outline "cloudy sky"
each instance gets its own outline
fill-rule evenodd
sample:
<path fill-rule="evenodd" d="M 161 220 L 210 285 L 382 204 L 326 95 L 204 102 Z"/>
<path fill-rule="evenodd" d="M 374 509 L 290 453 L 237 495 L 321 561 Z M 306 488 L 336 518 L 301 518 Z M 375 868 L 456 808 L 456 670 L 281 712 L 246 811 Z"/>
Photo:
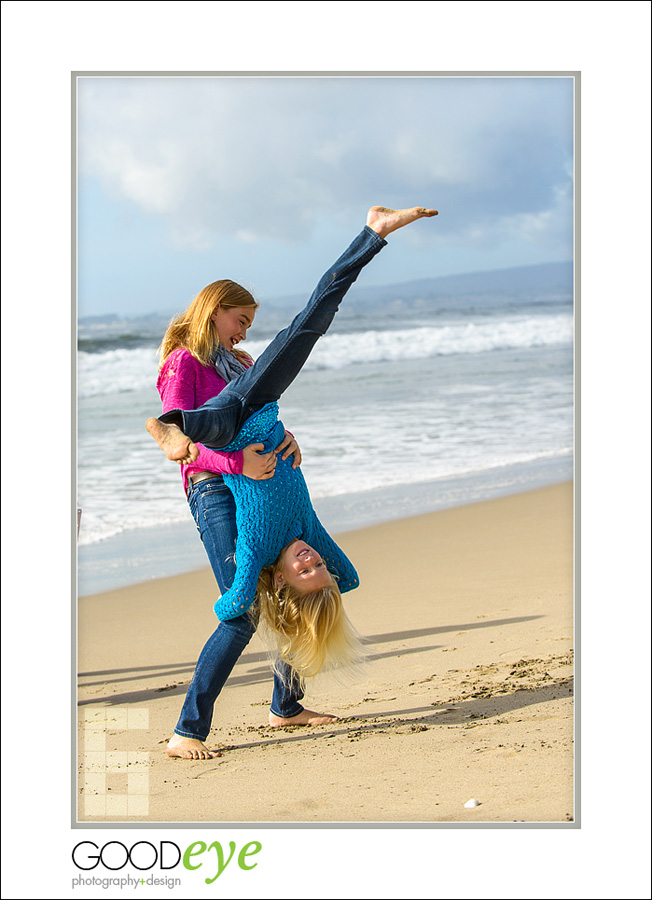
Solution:
<path fill-rule="evenodd" d="M 204 284 L 224 276 L 244 283 L 262 299 L 311 290 L 314 281 L 364 223 L 366 208 L 375 203 L 392 206 L 435 205 L 440 217 L 394 237 L 395 252 L 382 256 L 366 283 L 390 283 L 418 278 L 571 259 L 572 253 L 573 202 L 573 80 L 568 77 L 173 77 L 83 77 L 78 80 L 78 254 L 79 316 L 110 313 L 133 314 L 181 309 Z"/>

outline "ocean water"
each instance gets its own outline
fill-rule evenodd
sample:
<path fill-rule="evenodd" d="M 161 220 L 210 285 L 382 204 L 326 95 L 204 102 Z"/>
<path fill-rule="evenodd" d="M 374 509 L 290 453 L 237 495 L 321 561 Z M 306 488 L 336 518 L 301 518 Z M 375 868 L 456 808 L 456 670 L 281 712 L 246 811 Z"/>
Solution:
<path fill-rule="evenodd" d="M 572 477 L 573 425 L 573 304 L 569 284 L 543 290 L 504 291 L 439 298 L 415 288 L 401 291 L 400 303 L 351 302 L 313 352 L 304 370 L 280 401 L 282 420 L 298 439 L 303 455 L 303 470 L 318 511 L 328 528 L 336 531 Z M 80 323 L 78 365 L 78 506 L 83 509 L 79 539 L 79 590 L 81 594 L 204 565 L 205 558 L 183 495 L 178 466 L 167 461 L 143 428 L 146 417 L 161 413 L 155 385 L 157 369 L 156 349 L 166 325 L 166 318 Z M 260 311 L 245 346 L 254 359 L 290 315 L 288 303 Z"/>

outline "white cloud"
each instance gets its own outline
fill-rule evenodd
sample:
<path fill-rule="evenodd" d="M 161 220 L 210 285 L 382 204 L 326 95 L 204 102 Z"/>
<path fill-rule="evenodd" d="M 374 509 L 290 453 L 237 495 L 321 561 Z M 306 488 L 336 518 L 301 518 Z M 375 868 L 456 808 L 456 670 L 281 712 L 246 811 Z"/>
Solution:
<path fill-rule="evenodd" d="M 515 212 L 472 224 L 466 229 L 465 234 L 469 246 L 486 248 L 497 247 L 506 241 L 532 245 L 545 243 L 548 250 L 552 252 L 552 258 L 562 259 L 567 257 L 572 247 L 573 225 L 573 198 L 572 189 L 568 186 L 558 186 L 550 192 L 550 206 L 535 212 Z"/>
<path fill-rule="evenodd" d="M 145 213 L 164 218 L 177 242 L 203 247 L 220 234 L 239 235 L 244 242 L 265 238 L 297 242 L 310 232 L 320 215 L 344 219 L 376 201 L 398 206 L 434 202 L 448 209 L 437 231 L 444 237 L 487 231 L 497 220 L 543 236 L 560 192 L 567 186 L 572 134 L 572 84 L 570 79 L 480 78 L 123 78 L 82 78 L 79 96 L 80 172 L 98 177 L 108 190 L 132 201 Z"/>

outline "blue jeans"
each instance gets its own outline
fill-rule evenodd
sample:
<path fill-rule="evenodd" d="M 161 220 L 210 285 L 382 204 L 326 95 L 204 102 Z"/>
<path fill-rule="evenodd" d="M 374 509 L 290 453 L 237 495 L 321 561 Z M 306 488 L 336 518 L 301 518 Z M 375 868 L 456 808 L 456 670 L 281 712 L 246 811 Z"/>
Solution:
<path fill-rule="evenodd" d="M 174 732 L 178 735 L 204 741 L 209 735 L 215 701 L 237 661 L 255 632 L 255 625 L 247 615 L 220 623 L 205 645 L 201 653 Z M 221 592 L 230 589 L 235 573 L 234 553 L 236 540 L 235 505 L 232 495 L 219 475 L 189 487 L 188 502 Z M 277 660 L 271 709 L 273 714 L 286 718 L 296 715 L 304 709 L 299 702 L 303 696 L 296 673 L 282 661 Z"/>
<path fill-rule="evenodd" d="M 342 299 L 365 265 L 386 245 L 386 241 L 366 225 L 363 230 L 331 268 L 323 275 L 305 307 L 285 330 L 281 331 L 247 371 L 229 383 L 222 392 L 195 410 L 171 410 L 159 418 L 162 422 L 177 424 L 190 439 L 213 449 L 221 449 L 232 442 L 247 419 L 268 403 L 277 401 L 301 370 L 319 337 L 325 333 L 333 320 Z"/>

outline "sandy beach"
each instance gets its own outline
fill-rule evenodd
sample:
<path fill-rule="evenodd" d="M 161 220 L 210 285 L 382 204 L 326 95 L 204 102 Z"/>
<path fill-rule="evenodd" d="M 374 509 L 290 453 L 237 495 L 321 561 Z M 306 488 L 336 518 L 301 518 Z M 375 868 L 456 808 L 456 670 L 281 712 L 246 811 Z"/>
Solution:
<path fill-rule="evenodd" d="M 477 823 L 484 822 L 572 822 L 574 817 L 573 618 L 573 484 L 565 483 L 384 524 L 337 536 L 361 575 L 361 588 L 344 597 L 349 615 L 367 642 L 368 662 L 362 673 L 346 684 L 327 676 L 310 686 L 306 706 L 342 717 L 330 726 L 272 729 L 266 724 L 272 683 L 266 647 L 256 635 L 238 663 L 217 704 L 208 745 L 223 752 L 211 761 L 171 760 L 164 754 L 201 646 L 217 624 L 212 609 L 217 590 L 210 568 L 81 598 L 78 606 L 79 736 L 79 822 Z M 480 802 L 473 809 L 464 806 L 472 798 Z"/>

